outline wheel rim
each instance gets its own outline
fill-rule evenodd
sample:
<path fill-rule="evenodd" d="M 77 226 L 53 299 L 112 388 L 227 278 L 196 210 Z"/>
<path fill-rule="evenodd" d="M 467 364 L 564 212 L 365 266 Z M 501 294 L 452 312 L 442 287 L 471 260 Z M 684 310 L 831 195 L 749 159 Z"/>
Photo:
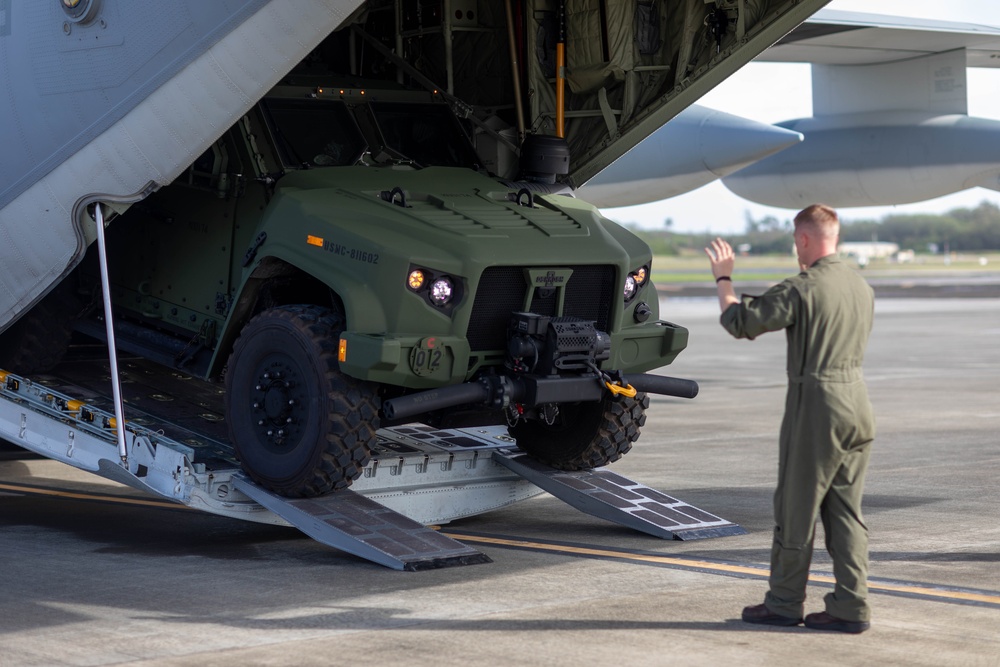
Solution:
<path fill-rule="evenodd" d="M 253 373 L 254 385 L 250 395 L 251 428 L 259 443 L 270 452 L 277 454 L 288 454 L 301 442 L 305 426 L 304 421 L 308 415 L 307 404 L 309 397 L 303 372 L 299 365 L 283 355 L 270 355 L 259 363 Z"/>

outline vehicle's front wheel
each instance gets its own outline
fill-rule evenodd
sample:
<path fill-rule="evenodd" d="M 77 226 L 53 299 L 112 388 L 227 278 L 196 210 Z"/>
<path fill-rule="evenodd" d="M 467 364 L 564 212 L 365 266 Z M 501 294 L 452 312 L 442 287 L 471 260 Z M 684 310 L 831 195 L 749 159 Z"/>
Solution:
<path fill-rule="evenodd" d="M 226 376 L 227 419 L 230 436 L 245 472 L 260 485 L 290 498 L 315 496 L 346 487 L 359 476 L 369 460 L 379 424 L 378 415 L 379 404 L 375 386 L 340 373 L 336 348 L 343 321 L 339 316 L 320 306 L 296 305 L 268 309 L 245 325 L 229 359 Z"/>
<path fill-rule="evenodd" d="M 535 459 L 561 470 L 583 470 L 604 466 L 619 459 L 630 450 L 640 433 L 640 428 L 645 422 L 645 410 L 649 404 L 648 396 L 641 393 L 632 398 L 607 395 L 599 402 L 578 403 L 561 406 L 553 425 L 534 419 L 521 421 L 508 429 L 519 448 Z"/>

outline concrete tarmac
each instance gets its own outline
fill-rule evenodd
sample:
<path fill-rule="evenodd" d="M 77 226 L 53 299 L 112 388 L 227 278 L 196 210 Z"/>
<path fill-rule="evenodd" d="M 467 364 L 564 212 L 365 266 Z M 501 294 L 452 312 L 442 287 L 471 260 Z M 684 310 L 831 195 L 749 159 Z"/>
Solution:
<path fill-rule="evenodd" d="M 52 461 L 0 453 L 0 666 L 121 665 L 1000 665 L 1000 299 L 880 299 L 865 369 L 879 424 L 863 508 L 871 533 L 872 630 L 858 636 L 742 624 L 741 607 L 761 602 L 766 586 L 778 431 L 785 388 L 783 334 L 769 334 L 751 342 L 732 340 L 718 325 L 715 299 L 669 297 L 661 304 L 662 316 L 690 328 L 691 345 L 665 373 L 698 380 L 702 391 L 694 401 L 655 396 L 636 448 L 610 469 L 743 525 L 747 535 L 699 541 L 664 541 L 586 516 L 548 495 L 441 527 L 490 555 L 494 563 L 415 573 L 393 572 L 313 542 L 293 529 L 242 523 L 140 498 L 135 491 Z M 819 611 L 832 574 L 819 529 L 807 610 Z"/>

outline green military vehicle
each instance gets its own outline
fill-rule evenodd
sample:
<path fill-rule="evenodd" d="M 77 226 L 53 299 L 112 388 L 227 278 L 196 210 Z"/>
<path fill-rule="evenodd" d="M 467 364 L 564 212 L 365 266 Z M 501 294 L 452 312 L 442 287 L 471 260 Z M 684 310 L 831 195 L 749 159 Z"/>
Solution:
<path fill-rule="evenodd" d="M 441 428 L 506 423 L 521 449 L 554 466 L 575 469 L 600 466 L 619 458 L 637 438 L 648 400 L 635 388 L 692 393 L 692 385 L 638 373 L 666 365 L 687 345 L 687 330 L 658 319 L 649 248 L 631 233 L 568 194 L 546 194 L 556 174 L 531 173 L 531 180 L 507 181 L 490 176 L 481 165 L 466 130 L 440 95 L 377 82 L 367 86 L 327 77 L 292 74 L 174 181 L 112 222 L 108 233 L 108 252 L 119 347 L 192 373 L 225 381 L 229 434 L 244 468 L 260 484 L 286 495 L 317 495 L 348 484 L 363 470 L 379 426 L 418 420 Z M 533 167 L 566 165 L 564 142 L 541 136 Z M 96 285 L 96 265 L 80 271 Z M 81 327 L 99 335 L 101 325 L 84 323 Z"/>

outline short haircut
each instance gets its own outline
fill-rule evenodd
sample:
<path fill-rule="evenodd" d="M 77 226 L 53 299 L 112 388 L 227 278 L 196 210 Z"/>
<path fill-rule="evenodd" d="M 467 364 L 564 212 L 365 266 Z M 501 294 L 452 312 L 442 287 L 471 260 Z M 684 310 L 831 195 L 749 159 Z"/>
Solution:
<path fill-rule="evenodd" d="M 835 209 L 823 204 L 814 204 L 799 212 L 794 219 L 795 229 L 806 226 L 823 237 L 836 237 L 839 233 L 839 219 Z"/>

